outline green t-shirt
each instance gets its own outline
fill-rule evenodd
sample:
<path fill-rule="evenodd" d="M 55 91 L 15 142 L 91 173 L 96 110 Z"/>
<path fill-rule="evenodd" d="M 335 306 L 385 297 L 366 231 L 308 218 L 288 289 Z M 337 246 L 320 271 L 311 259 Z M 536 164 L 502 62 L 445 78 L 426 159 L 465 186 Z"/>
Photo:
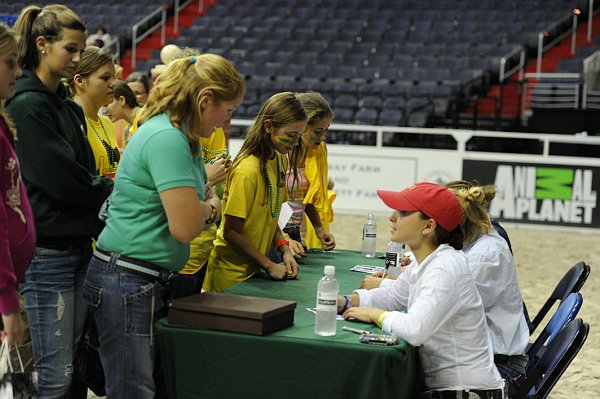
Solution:
<path fill-rule="evenodd" d="M 201 158 L 193 159 L 186 137 L 182 131 L 173 126 L 166 114 L 161 114 L 150 119 L 143 124 L 129 142 L 118 167 L 106 226 L 99 237 L 97 246 L 103 250 L 122 254 L 132 258 L 149 261 L 173 271 L 178 271 L 184 266 L 189 256 L 189 244 L 184 244 L 176 240 L 170 233 L 166 215 L 158 193 L 169 189 L 181 187 L 196 187 L 199 200 L 204 200 L 205 190 L 206 174 Z"/>

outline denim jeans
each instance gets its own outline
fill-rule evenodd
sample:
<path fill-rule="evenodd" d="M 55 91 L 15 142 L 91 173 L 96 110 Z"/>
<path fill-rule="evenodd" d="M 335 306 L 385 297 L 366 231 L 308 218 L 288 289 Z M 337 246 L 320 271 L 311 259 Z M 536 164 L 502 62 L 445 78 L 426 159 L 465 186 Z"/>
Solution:
<path fill-rule="evenodd" d="M 495 364 L 501 376 L 505 381 L 505 390 L 507 393 L 508 397 L 512 397 L 518 390 L 521 385 L 521 379 L 526 375 L 527 369 L 528 357 L 524 355 L 504 356 L 495 355 Z"/>
<path fill-rule="evenodd" d="M 84 285 L 84 297 L 89 303 L 98 328 L 100 345 L 99 352 L 105 375 L 107 397 L 113 399 L 154 399 L 156 390 L 153 375 L 155 356 L 158 349 L 153 336 L 153 324 L 158 318 L 163 316 L 166 309 L 164 298 L 169 294 L 170 288 L 168 284 L 158 282 L 151 278 L 132 273 L 115 265 L 116 258 L 114 254 L 108 263 L 93 257 L 90 263 Z"/>
<path fill-rule="evenodd" d="M 83 282 L 91 254 L 91 246 L 83 248 L 60 250 L 37 247 L 25 276 L 25 282 L 22 289 L 30 327 L 35 369 L 38 373 L 39 399 L 54 398 L 62 398 L 66 395 L 72 380 L 74 354 L 80 338 L 88 308 L 87 302 L 83 300 L 82 293 Z"/>

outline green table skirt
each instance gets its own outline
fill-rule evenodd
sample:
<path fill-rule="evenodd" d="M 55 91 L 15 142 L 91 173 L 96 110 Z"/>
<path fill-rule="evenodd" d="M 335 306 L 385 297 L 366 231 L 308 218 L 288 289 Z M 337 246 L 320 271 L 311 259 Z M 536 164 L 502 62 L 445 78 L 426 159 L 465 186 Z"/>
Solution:
<path fill-rule="evenodd" d="M 359 343 L 358 335 L 341 330 L 344 325 L 376 332 L 381 332 L 376 326 L 341 320 L 337 322 L 337 334 L 331 338 L 314 335 L 314 315 L 305 308 L 315 306 L 317 284 L 325 264 L 335 265 L 341 293 L 349 293 L 360 285 L 365 274 L 348 271 L 355 264 L 384 265 L 381 259 L 368 259 L 353 251 L 340 251 L 340 254 L 319 253 L 311 255 L 301 263 L 298 280 L 278 282 L 262 278 L 254 278 L 230 288 L 227 293 L 292 300 L 297 302 L 293 326 L 262 337 L 256 336 L 171 325 L 164 319 L 157 322 L 158 339 L 171 399 L 210 398 L 214 399 L 241 398 L 313 399 L 320 398 L 412 398 L 423 380 L 418 369 L 417 351 L 401 339 L 398 345 L 385 347 Z"/>

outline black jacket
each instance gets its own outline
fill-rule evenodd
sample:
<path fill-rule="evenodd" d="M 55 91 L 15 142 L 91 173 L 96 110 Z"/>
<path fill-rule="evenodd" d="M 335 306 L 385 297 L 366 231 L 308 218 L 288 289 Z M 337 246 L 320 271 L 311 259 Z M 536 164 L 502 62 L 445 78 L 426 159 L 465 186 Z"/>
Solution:
<path fill-rule="evenodd" d="M 96 176 L 95 160 L 86 135 L 86 125 L 82 109 L 68 97 L 67 89 L 61 83 L 56 94 L 50 91 L 33 72 L 24 70 L 23 75 L 17 80 L 15 95 L 6 105 L 6 110 L 16 126 L 17 130 L 16 152 L 19 158 L 23 178 L 34 215 L 38 239 L 38 246 L 53 248 L 85 243 L 98 234 L 99 227 L 97 214 L 102 203 L 111 192 L 113 183 L 108 177 Z"/>

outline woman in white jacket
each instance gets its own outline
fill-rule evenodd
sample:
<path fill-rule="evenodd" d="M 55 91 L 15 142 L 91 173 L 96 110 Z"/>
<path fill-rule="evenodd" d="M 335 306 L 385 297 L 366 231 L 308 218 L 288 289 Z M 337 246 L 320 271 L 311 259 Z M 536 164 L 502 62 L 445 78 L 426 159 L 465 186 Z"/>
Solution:
<path fill-rule="evenodd" d="M 523 300 L 518 282 L 514 259 L 507 242 L 493 229 L 488 212 L 489 206 L 496 193 L 494 185 L 478 186 L 466 181 L 459 180 L 450 182 L 446 185 L 454 192 L 460 203 L 464 214 L 462 225 L 464 236 L 463 251 L 467 257 L 468 264 L 483 302 L 487 324 L 494 352 L 494 360 L 502 377 L 506 379 L 509 397 L 516 390 L 518 377 L 526 372 L 527 358 L 524 354 L 530 338 L 529 331 L 523 310 Z"/>
<path fill-rule="evenodd" d="M 482 398 L 503 398 L 503 382 L 493 362 L 493 352 L 486 325 L 483 304 L 468 266 L 465 255 L 461 252 L 463 237 L 461 229 L 462 211 L 456 196 L 448 188 L 431 183 L 418 183 L 400 192 L 378 190 L 379 197 L 391 208 L 395 210 L 392 216 L 391 240 L 409 245 L 416 260 L 391 284 L 371 290 L 357 290 L 353 293 L 339 298 L 340 310 L 346 319 L 352 318 L 360 321 L 377 324 L 385 331 L 401 338 L 414 346 L 420 346 L 419 353 L 427 387 L 430 391 L 422 394 L 423 398 L 462 397 L 470 393 Z M 403 307 L 407 308 L 406 313 L 399 311 Z"/>

